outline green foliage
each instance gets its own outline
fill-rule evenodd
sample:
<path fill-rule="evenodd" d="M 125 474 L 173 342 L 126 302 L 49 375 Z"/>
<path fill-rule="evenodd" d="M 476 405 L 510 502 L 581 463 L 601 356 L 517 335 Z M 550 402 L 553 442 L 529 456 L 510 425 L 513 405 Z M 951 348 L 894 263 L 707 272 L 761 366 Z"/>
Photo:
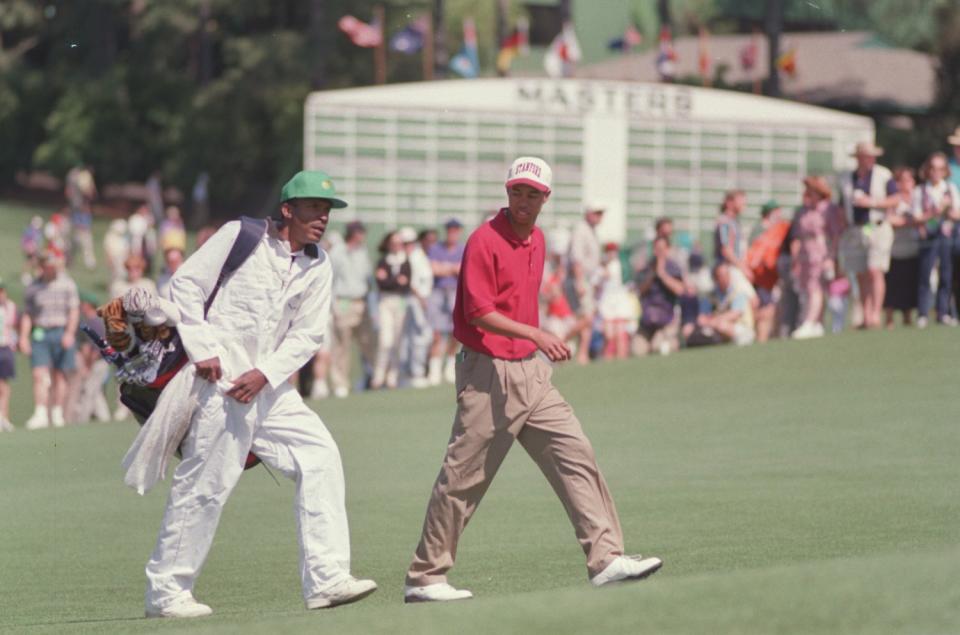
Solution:
<path fill-rule="evenodd" d="M 166 182 L 188 191 L 199 171 L 210 173 L 213 208 L 231 211 L 260 211 L 286 176 L 301 163 L 303 101 L 313 87 L 340 88 L 373 83 L 373 51 L 357 49 L 335 25 L 345 12 L 369 22 L 378 0 L 50 0 L 3 0 L 0 4 L 0 185 L 9 183 L 17 170 L 45 169 L 62 176 L 77 161 L 92 163 L 101 182 L 137 180 L 160 168 Z M 929 52 L 940 57 L 938 118 L 928 129 L 939 131 L 956 123 L 949 119 L 960 107 L 960 43 L 956 0 L 919 0 L 906 12 L 898 0 L 784 0 L 786 22 L 826 28 L 871 29 L 885 42 Z M 767 3 L 763 0 L 672 0 L 670 6 L 677 33 L 689 31 L 702 22 L 719 31 L 735 30 L 763 20 Z M 496 52 L 495 1 L 446 0 L 444 15 L 448 55 L 456 54 L 462 43 L 462 20 L 469 16 L 476 20 L 482 67 L 491 74 Z M 434 5 L 434 0 L 384 0 L 388 35 Z M 626 0 L 647 47 L 655 45 L 659 26 L 655 1 Z M 389 53 L 388 81 L 414 81 L 422 79 L 421 56 Z M 511 2 L 510 25 L 522 12 L 522 3 Z"/>

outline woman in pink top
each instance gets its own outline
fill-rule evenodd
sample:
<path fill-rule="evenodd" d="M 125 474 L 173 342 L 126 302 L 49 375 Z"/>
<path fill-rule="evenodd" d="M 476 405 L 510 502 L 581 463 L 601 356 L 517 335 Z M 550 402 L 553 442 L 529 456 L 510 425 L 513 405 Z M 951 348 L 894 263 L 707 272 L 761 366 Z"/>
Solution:
<path fill-rule="evenodd" d="M 844 220 L 839 208 L 831 202 L 832 190 L 824 177 L 812 176 L 804 179 L 803 207 L 796 218 L 796 232 L 790 247 L 793 260 L 793 276 L 797 290 L 805 300 L 806 312 L 802 324 L 793 334 L 794 338 L 800 339 L 823 336 L 822 317 L 824 302 L 823 280 L 835 277 L 835 264 L 839 238 L 844 228 Z"/>

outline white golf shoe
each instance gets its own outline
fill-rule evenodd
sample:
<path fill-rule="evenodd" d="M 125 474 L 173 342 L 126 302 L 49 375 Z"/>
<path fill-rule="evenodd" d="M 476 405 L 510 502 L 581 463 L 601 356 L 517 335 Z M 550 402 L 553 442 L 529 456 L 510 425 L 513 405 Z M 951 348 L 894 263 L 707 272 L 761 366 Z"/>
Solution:
<path fill-rule="evenodd" d="M 190 618 L 210 616 L 213 612 L 210 606 L 197 602 L 192 596 L 188 596 L 183 599 L 175 602 L 163 608 L 146 608 L 146 618 Z"/>
<path fill-rule="evenodd" d="M 605 569 L 590 580 L 592 585 L 598 587 L 617 582 L 643 579 L 650 576 L 661 568 L 663 563 L 659 558 L 653 557 L 644 558 L 640 555 L 630 556 L 623 555 L 618 557 L 609 564 Z"/>
<path fill-rule="evenodd" d="M 335 585 L 329 590 L 313 596 L 305 601 L 306 607 L 310 609 L 316 609 L 329 608 L 358 601 L 368 596 L 377 590 L 377 584 L 372 580 L 349 577 L 349 578 Z"/>
<path fill-rule="evenodd" d="M 50 424 L 48 412 L 45 407 L 44 409 L 37 408 L 30 418 L 25 423 L 25 428 L 28 430 L 34 430 L 48 428 Z"/>
<path fill-rule="evenodd" d="M 437 583 L 419 587 L 409 586 L 404 586 L 404 603 L 412 603 L 442 601 L 452 601 L 470 599 L 474 596 L 471 591 L 463 589 L 457 589 L 446 583 Z"/>
<path fill-rule="evenodd" d="M 793 332 L 791 337 L 798 340 L 818 338 L 823 336 L 824 332 L 822 324 L 814 322 L 805 322 Z"/>
<path fill-rule="evenodd" d="M 49 417 L 51 425 L 56 428 L 63 428 L 66 424 L 62 407 L 56 407 L 51 408 Z"/>

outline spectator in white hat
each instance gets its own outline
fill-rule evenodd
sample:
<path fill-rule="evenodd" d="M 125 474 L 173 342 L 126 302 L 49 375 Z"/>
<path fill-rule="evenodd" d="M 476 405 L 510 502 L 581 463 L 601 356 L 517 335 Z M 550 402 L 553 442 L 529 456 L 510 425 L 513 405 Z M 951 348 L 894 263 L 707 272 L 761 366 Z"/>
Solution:
<path fill-rule="evenodd" d="M 585 206 L 583 218 L 574 228 L 571 235 L 568 256 L 570 270 L 566 283 L 568 301 L 577 315 L 577 322 L 570 336 L 578 339 L 576 359 L 580 364 L 589 363 L 589 347 L 594 319 L 596 315 L 596 288 L 601 272 L 602 248 L 596 233 L 596 228 L 602 220 L 607 205 L 598 201 L 592 201 Z"/>
<path fill-rule="evenodd" d="M 857 144 L 852 155 L 857 161 L 857 168 L 844 176 L 841 185 L 848 226 L 842 237 L 840 246 L 843 269 L 848 273 L 856 275 L 863 321 L 860 326 L 864 328 L 876 328 L 880 327 L 885 285 L 885 274 L 889 269 L 893 239 L 893 231 L 887 220 L 887 209 L 896 205 L 897 187 L 890 170 L 877 164 L 877 158 L 883 155 L 883 149 L 870 142 L 862 142 Z"/>

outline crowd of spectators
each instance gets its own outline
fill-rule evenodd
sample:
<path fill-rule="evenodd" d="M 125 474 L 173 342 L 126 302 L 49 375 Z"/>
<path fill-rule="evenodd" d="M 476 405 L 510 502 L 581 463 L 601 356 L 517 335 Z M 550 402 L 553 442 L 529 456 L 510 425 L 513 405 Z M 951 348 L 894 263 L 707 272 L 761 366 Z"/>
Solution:
<path fill-rule="evenodd" d="M 689 234 L 679 241 L 672 218 L 659 218 L 649 239 L 630 248 L 599 240 L 606 205 L 591 201 L 574 227 L 547 229 L 547 260 L 541 292 L 541 324 L 574 347 L 576 362 L 671 353 L 683 348 L 720 344 L 746 345 L 775 338 L 809 339 L 823 336 L 826 330 L 895 328 L 897 313 L 903 326 L 956 325 L 960 288 L 960 202 L 960 128 L 948 140 L 955 154 L 933 152 L 916 171 L 904 165 L 891 170 L 877 163 L 884 150 L 871 143 L 859 143 L 852 152 L 857 168 L 832 180 L 816 174 L 802 179 L 802 199 L 787 205 L 764 201 L 755 227 L 745 227 L 740 217 L 753 204 L 742 190 L 729 190 L 720 202 L 709 254 Z M 32 429 L 98 420 L 122 420 L 131 415 L 112 394 L 106 394 L 111 370 L 87 337 L 77 337 L 78 324 L 103 332 L 96 307 L 136 286 L 163 295 L 171 277 L 187 256 L 187 237 L 179 209 L 154 194 L 129 217 L 111 220 L 102 245 L 105 298 L 77 288 L 67 265 L 96 269 L 98 254 L 92 239 L 91 204 L 97 194 L 90 168 L 76 168 L 66 178 L 67 209 L 46 219 L 34 218 L 22 234 L 24 306 L 17 310 L 0 280 L 0 431 L 14 429 L 9 419 L 10 385 L 17 350 L 31 360 L 34 410 L 25 427 Z M 344 397 L 355 391 L 430 386 L 454 382 L 453 310 L 465 236 L 463 223 L 451 217 L 441 229 L 402 227 L 383 234 L 373 255 L 365 224 L 354 220 L 323 237 L 334 271 L 332 308 L 325 347 L 293 380 L 309 398 Z M 197 247 L 213 231 L 198 232 Z"/>

